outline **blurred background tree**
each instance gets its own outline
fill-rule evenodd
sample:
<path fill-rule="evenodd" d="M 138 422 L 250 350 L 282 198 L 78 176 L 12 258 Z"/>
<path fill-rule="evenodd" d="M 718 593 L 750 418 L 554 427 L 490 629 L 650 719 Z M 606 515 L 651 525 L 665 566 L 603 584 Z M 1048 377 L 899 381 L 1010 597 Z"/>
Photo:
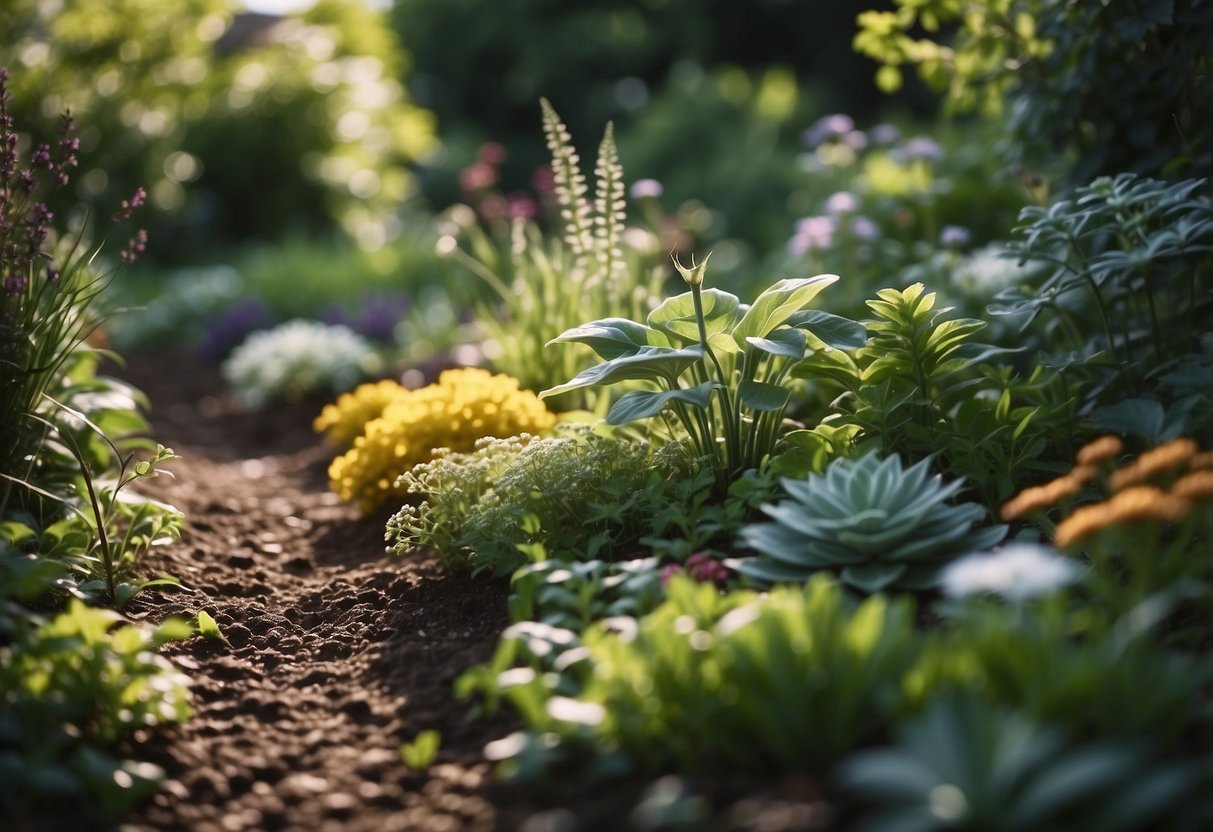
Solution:
<path fill-rule="evenodd" d="M 410 102 L 402 84 L 408 64 L 382 14 L 353 0 L 321 0 L 306 11 L 287 17 L 241 13 L 233 0 L 108 0 L 102 4 L 91 0 L 7 0 L 0 8 L 0 30 L 6 34 L 0 62 L 12 66 L 16 107 L 38 108 L 43 118 L 69 110 L 83 126 L 81 155 L 89 165 L 78 178 L 82 198 L 99 205 L 115 204 L 138 184 L 146 186 L 156 215 L 151 252 L 163 260 L 186 259 L 219 242 L 279 238 L 290 232 L 317 233 L 340 227 L 367 246 L 379 245 L 394 232 L 400 203 L 415 190 L 410 168 L 435 147 L 433 117 Z M 17 109 L 18 122 L 34 122 Z"/>

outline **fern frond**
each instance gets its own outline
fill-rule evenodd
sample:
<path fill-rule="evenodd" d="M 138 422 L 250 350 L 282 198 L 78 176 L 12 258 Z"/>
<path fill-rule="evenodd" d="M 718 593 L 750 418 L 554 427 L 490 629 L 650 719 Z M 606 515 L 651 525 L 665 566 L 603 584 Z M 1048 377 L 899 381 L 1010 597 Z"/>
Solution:
<path fill-rule="evenodd" d="M 594 247 L 590 205 L 588 201 L 586 180 L 579 167 L 579 159 L 567 129 L 550 103 L 546 98 L 541 98 L 542 120 L 547 146 L 551 154 L 555 190 L 564 223 L 564 238 L 574 258 L 575 264 L 584 268 L 593 252 Z"/>
<path fill-rule="evenodd" d="M 613 137 L 613 125 L 608 122 L 599 148 L 595 172 L 596 180 L 595 206 L 596 212 L 594 238 L 600 278 L 609 283 L 624 266 L 623 255 L 620 244 L 624 223 L 626 218 L 623 173 Z"/>

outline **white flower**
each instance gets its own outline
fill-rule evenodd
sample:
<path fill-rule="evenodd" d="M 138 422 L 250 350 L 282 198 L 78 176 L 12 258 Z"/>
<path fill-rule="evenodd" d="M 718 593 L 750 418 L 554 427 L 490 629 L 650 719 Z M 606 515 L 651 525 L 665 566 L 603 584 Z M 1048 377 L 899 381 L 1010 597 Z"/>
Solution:
<path fill-rule="evenodd" d="M 985 593 L 994 593 L 1016 602 L 1054 592 L 1076 581 L 1081 570 L 1076 563 L 1043 546 L 1024 543 L 1012 543 L 994 552 L 968 555 L 949 564 L 941 574 L 942 589 L 948 596 L 963 597 Z"/>
<path fill-rule="evenodd" d="M 658 198 L 662 196 L 663 192 L 663 187 L 661 183 L 654 179 L 640 179 L 633 183 L 630 190 L 630 194 L 633 199 L 654 198 Z"/>
<path fill-rule="evenodd" d="M 272 329 L 253 333 L 233 353 L 222 367 L 223 376 L 242 403 L 251 408 L 256 408 L 278 399 L 290 400 L 317 393 L 335 393 L 350 389 L 374 370 L 377 356 L 370 343 L 348 327 L 303 320 L 293 320 Z"/>
<path fill-rule="evenodd" d="M 858 208 L 858 201 L 854 194 L 847 191 L 838 191 L 833 194 L 826 200 L 825 207 L 826 213 L 834 216 L 853 213 Z"/>

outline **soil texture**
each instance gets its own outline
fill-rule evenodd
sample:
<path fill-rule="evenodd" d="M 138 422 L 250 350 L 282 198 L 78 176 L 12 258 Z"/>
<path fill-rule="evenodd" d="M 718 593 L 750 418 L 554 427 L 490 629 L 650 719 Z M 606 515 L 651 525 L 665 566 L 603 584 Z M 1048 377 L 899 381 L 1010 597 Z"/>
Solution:
<path fill-rule="evenodd" d="M 362 517 L 328 491 L 326 469 L 333 453 L 310 428 L 322 401 L 254 413 L 244 412 L 224 393 L 217 372 L 185 355 L 134 357 L 119 374 L 151 398 L 152 436 L 183 457 L 168 466 L 175 474 L 146 483 L 144 491 L 183 510 L 188 523 L 180 541 L 150 552 L 143 565 L 148 574 L 169 573 L 184 582 L 186 590 L 147 590 L 129 605 L 128 613 L 151 620 L 206 611 L 215 617 L 228 643 L 196 637 L 169 647 L 169 653 L 193 678 L 194 716 L 188 723 L 145 736 L 131 755 L 160 764 L 169 774 L 159 794 L 131 820 L 131 829 L 230 832 L 249 830 L 375 830 L 577 832 L 581 830 L 651 828 L 632 811 L 650 785 L 647 781 L 605 785 L 571 778 L 539 792 L 496 781 L 482 748 L 519 727 L 508 713 L 471 719 L 471 704 L 454 699 L 452 685 L 461 672 L 488 659 L 507 620 L 507 582 L 447 574 L 422 550 L 400 558 L 385 551 L 382 516 Z M 725 821 L 710 828 L 783 830 L 823 828 L 830 816 L 811 783 L 738 784 L 734 775 L 712 799 Z M 398 749 L 427 728 L 441 732 L 441 747 L 436 763 L 423 773 L 409 770 Z"/>

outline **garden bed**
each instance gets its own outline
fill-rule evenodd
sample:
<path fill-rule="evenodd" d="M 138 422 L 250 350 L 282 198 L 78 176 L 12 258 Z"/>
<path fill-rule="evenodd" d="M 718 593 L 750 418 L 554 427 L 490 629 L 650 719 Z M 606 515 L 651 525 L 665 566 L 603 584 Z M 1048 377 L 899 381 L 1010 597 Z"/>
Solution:
<path fill-rule="evenodd" d="M 183 456 L 148 490 L 184 511 L 190 522 L 180 541 L 149 553 L 145 569 L 177 576 L 191 591 L 147 590 L 132 603 L 133 614 L 151 619 L 206 610 L 217 620 L 229 644 L 197 637 L 167 649 L 192 678 L 195 714 L 185 725 L 159 732 L 132 754 L 161 764 L 169 774 L 159 794 L 133 820 L 140 826 L 162 830 L 275 829 L 476 830 L 525 828 L 536 829 L 619 828 L 649 784 L 556 783 L 537 794 L 493 780 L 483 746 L 516 728 L 506 714 L 470 720 L 471 704 L 453 698 L 452 683 L 463 670 L 488 659 L 507 620 L 505 582 L 448 575 L 423 552 L 395 558 L 383 550 L 383 516 L 362 517 L 329 492 L 325 469 L 332 455 L 310 428 L 319 403 L 246 414 L 224 397 L 218 373 L 184 356 L 134 356 L 121 374 L 150 395 L 154 436 Z M 742 778 L 725 778 L 711 785 L 731 829 L 819 829 L 829 815 L 813 782 L 791 779 L 759 789 Z M 427 729 L 441 732 L 441 751 L 427 773 L 412 772 L 402 761 L 397 748 Z"/>

